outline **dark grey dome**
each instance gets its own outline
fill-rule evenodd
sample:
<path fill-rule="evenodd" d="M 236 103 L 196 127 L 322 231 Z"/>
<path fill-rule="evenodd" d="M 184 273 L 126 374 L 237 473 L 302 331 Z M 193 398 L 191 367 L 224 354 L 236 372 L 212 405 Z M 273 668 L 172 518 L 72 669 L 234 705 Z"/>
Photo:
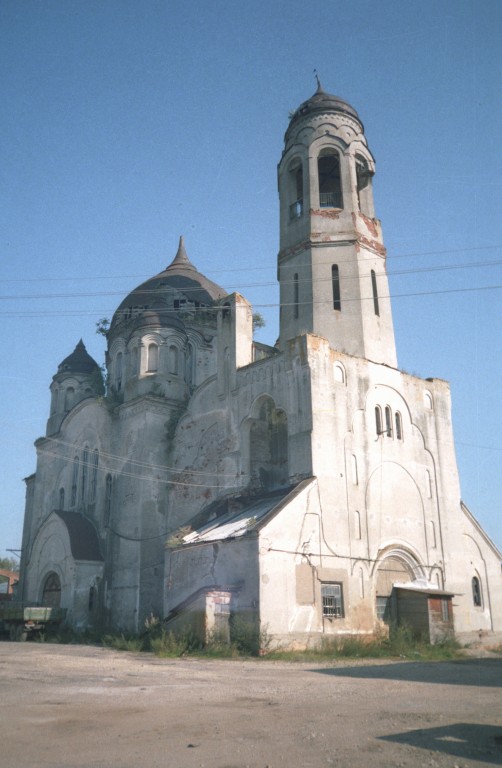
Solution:
<path fill-rule="evenodd" d="M 311 97 L 301 104 L 293 114 L 286 135 L 291 129 L 294 124 L 306 116 L 318 113 L 337 111 L 350 115 L 360 121 L 357 111 L 349 104 L 339 97 L 328 93 L 324 91 L 318 80 L 318 87 L 315 93 Z"/>
<path fill-rule="evenodd" d="M 162 272 L 143 283 L 132 291 L 120 305 L 114 315 L 110 326 L 109 339 L 122 324 L 133 320 L 135 325 L 159 325 L 184 329 L 184 324 L 179 315 L 179 310 L 184 306 L 196 309 L 212 306 L 214 302 L 226 296 L 226 291 L 200 273 L 188 258 L 182 236 L 180 241 L 177 253 L 171 264 Z"/>
<path fill-rule="evenodd" d="M 100 369 L 97 362 L 89 355 L 81 338 L 73 352 L 59 364 L 57 373 L 59 374 L 68 372 L 77 374 L 82 373 L 88 374 Z"/>

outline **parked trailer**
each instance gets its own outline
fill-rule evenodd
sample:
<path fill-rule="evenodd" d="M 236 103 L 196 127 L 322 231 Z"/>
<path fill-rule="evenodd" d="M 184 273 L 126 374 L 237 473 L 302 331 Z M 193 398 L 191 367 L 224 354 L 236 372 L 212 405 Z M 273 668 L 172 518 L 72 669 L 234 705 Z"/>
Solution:
<path fill-rule="evenodd" d="M 0 625 L 4 631 L 8 632 L 11 640 L 20 641 L 25 641 L 29 634 L 34 634 L 50 625 L 57 625 L 62 623 L 66 615 L 66 609 L 42 606 L 25 605 L 8 601 L 0 604 Z"/>

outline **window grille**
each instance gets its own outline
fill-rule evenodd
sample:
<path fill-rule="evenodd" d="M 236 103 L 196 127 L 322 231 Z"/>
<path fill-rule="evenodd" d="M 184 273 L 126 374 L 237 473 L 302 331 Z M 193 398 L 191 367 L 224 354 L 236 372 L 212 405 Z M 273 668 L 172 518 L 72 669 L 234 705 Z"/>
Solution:
<path fill-rule="evenodd" d="M 333 583 L 331 584 L 323 584 L 321 588 L 322 606 L 323 616 L 329 618 L 344 618 L 343 599 L 343 589 L 341 583 Z"/>

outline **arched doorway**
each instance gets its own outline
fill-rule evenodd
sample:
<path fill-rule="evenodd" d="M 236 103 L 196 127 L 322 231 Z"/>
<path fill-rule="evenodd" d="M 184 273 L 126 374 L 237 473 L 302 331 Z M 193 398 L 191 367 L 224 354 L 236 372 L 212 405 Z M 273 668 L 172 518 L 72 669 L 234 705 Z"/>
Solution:
<path fill-rule="evenodd" d="M 392 601 L 393 584 L 397 582 L 406 583 L 414 580 L 416 576 L 410 563 L 403 558 L 396 555 L 390 555 L 383 560 L 379 565 L 376 574 L 375 585 L 376 607 L 376 615 L 379 620 L 389 624 L 396 619 L 396 613 Z"/>
<path fill-rule="evenodd" d="M 250 473 L 252 480 L 266 490 L 284 487 L 288 484 L 289 473 L 288 466 L 288 440 L 287 417 L 284 411 L 277 409 L 272 398 L 267 396 L 260 401 L 255 417 L 251 419 L 249 435 L 250 443 Z"/>
<path fill-rule="evenodd" d="M 61 584 L 59 576 L 55 572 L 51 572 L 46 578 L 44 584 L 42 592 L 42 604 L 48 607 L 59 608 L 61 603 Z"/>

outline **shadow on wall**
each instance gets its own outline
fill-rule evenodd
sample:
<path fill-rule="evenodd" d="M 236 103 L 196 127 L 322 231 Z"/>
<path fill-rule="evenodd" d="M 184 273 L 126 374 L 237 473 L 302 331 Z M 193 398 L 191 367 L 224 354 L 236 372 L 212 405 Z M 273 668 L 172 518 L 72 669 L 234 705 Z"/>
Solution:
<path fill-rule="evenodd" d="M 412 662 L 322 669 L 314 669 L 313 672 L 340 677 L 344 677 L 364 679 L 380 679 L 427 683 L 435 683 L 453 685 L 462 685 L 480 687 L 502 687 L 502 659 L 468 659 L 456 661 L 427 663 L 423 662 Z M 500 731 L 502 736 L 502 725 Z"/>
<path fill-rule="evenodd" d="M 379 737 L 381 740 L 410 746 L 440 753 L 464 759 L 479 761 L 486 765 L 502 765 L 502 726 L 467 723 L 456 723 L 442 727 L 412 730 L 402 733 Z"/>

